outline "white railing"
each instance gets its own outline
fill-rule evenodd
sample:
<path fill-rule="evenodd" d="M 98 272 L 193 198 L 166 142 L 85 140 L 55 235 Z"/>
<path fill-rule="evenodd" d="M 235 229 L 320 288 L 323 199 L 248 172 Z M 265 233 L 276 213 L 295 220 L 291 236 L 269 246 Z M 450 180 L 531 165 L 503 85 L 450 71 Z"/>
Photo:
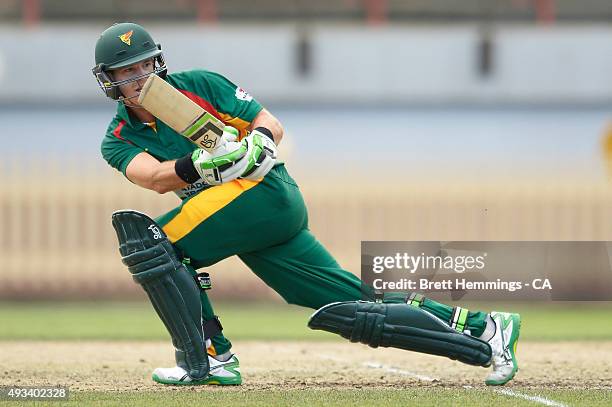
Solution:
<path fill-rule="evenodd" d="M 612 240 L 612 189 L 605 185 L 522 185 L 507 183 L 499 185 L 434 185 L 425 183 L 400 190 L 390 186 L 353 187 L 345 183 L 314 184 L 302 179 L 302 190 L 308 204 L 312 230 L 346 268 L 359 273 L 360 240 Z M 0 175 L 0 298 L 104 297 L 141 295 L 140 290 L 131 280 L 119 258 L 116 240 L 110 221 L 112 211 L 122 208 L 134 208 L 156 216 L 177 206 L 178 200 L 172 195 L 161 196 L 135 187 L 113 171 L 62 164 L 61 174 L 58 164 L 51 161 L 43 166 L 7 165 Z M 270 291 L 238 261 L 233 259 L 216 264 L 212 269 L 217 295 L 247 297 L 270 295 Z"/>

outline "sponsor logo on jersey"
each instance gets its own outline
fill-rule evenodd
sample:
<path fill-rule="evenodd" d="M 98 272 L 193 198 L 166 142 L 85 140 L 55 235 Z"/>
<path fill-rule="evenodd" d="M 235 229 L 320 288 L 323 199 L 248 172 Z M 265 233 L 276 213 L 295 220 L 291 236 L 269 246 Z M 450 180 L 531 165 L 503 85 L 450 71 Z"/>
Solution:
<path fill-rule="evenodd" d="M 205 189 L 210 186 L 206 183 L 200 180 L 183 188 L 179 190 L 175 191 L 176 195 L 181 199 L 184 199 L 192 196 Z"/>
<path fill-rule="evenodd" d="M 121 41 L 129 46 L 131 46 L 131 37 L 133 34 L 133 30 L 131 30 L 123 34 L 118 37 Z"/>
<path fill-rule="evenodd" d="M 250 94 L 240 87 L 237 87 L 235 93 L 236 98 L 240 100 L 249 101 L 251 101 L 253 98 Z"/>

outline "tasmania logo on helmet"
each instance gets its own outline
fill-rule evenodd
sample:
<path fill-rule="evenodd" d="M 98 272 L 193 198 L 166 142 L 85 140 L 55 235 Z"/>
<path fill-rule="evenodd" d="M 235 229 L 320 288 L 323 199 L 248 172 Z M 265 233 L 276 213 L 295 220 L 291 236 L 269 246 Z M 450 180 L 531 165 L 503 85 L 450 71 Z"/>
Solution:
<path fill-rule="evenodd" d="M 123 34 L 118 37 L 121 41 L 129 46 L 131 46 L 131 37 L 133 34 L 133 30 L 131 30 Z"/>

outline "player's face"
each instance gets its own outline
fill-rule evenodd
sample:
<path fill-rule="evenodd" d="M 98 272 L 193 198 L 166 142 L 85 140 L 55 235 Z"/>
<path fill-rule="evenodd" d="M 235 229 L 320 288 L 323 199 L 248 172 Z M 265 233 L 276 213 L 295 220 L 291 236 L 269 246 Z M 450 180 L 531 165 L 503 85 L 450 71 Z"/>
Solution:
<path fill-rule="evenodd" d="M 113 71 L 112 75 L 115 82 L 135 79 L 128 83 L 119 86 L 120 91 L 126 99 L 126 103 L 130 105 L 137 105 L 137 98 L 142 88 L 148 77 L 148 75 L 154 71 L 155 66 L 153 58 L 151 58 Z"/>

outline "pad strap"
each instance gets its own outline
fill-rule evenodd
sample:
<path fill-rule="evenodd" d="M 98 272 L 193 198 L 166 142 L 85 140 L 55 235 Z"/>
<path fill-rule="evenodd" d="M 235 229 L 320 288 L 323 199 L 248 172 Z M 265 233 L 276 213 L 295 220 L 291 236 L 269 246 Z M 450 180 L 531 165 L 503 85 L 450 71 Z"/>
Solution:
<path fill-rule="evenodd" d="M 417 292 L 412 292 L 408 298 L 406 299 L 406 303 L 409 305 L 416 306 L 414 307 L 420 308 L 422 305 L 425 299 L 425 297 L 421 294 L 415 293 Z"/>
<path fill-rule="evenodd" d="M 450 327 L 458 332 L 463 333 L 465 332 L 467 326 L 467 322 L 469 311 L 468 309 L 457 306 L 453 308 L 449 322 Z"/>
<path fill-rule="evenodd" d="M 201 290 L 209 290 L 212 288 L 212 284 L 211 279 L 209 273 L 205 272 L 200 272 L 202 273 L 197 273 L 194 277 L 196 283 Z"/>

